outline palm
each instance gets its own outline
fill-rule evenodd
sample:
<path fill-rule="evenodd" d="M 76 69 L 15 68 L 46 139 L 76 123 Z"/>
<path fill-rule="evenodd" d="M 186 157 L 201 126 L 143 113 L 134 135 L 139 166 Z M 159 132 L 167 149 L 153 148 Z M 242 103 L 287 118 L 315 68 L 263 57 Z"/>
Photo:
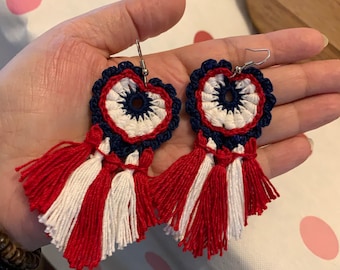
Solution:
<path fill-rule="evenodd" d="M 37 226 L 36 214 L 28 211 L 27 203 L 14 168 L 30 159 L 38 157 L 53 145 L 63 140 L 82 141 L 90 126 L 90 114 L 88 104 L 91 97 L 91 86 L 101 75 L 101 71 L 126 59 L 109 58 L 110 54 L 118 51 L 129 44 L 110 46 L 106 44 L 113 41 L 94 41 L 88 38 L 97 34 L 96 29 L 90 29 L 94 19 L 89 16 L 77 22 L 48 33 L 32 44 L 14 59 L 13 63 L 4 68 L 0 74 L 0 162 L 1 182 L 6 191 L 0 202 L 0 208 L 4 214 L 0 223 L 7 228 L 14 224 L 20 224 L 11 232 L 27 246 L 35 248 L 37 244 L 31 241 L 30 237 L 42 236 L 41 228 Z M 305 137 L 297 136 L 310 129 L 315 128 L 338 117 L 339 113 L 339 94 L 329 94 L 337 91 L 337 72 L 340 68 L 338 62 L 334 61 L 292 66 L 288 68 L 284 64 L 307 58 L 319 52 L 322 47 L 322 37 L 316 31 L 300 29 L 260 36 L 247 37 L 210 41 L 159 54 L 144 57 L 152 77 L 159 77 L 163 82 L 173 84 L 180 98 L 184 100 L 186 86 L 189 81 L 189 74 L 208 58 L 227 59 L 235 65 L 241 65 L 247 60 L 244 47 L 263 47 L 271 49 L 274 55 L 264 67 L 263 73 L 272 80 L 279 105 L 273 110 L 273 120 L 271 126 L 266 128 L 258 144 L 271 144 L 271 146 L 258 151 L 258 158 L 268 177 L 273 177 L 298 165 L 310 154 L 310 147 Z M 195 139 L 187 115 L 182 111 L 180 125 L 175 131 L 171 140 L 165 143 L 156 151 L 154 161 L 150 169 L 150 175 L 159 174 L 179 157 L 189 152 Z M 79 34 L 74 30 L 85 22 L 90 25 L 86 36 Z M 144 29 L 150 35 L 156 34 L 169 26 L 169 22 L 163 23 L 158 30 Z M 25 223 L 26 231 L 35 233 L 27 237 L 19 225 Z M 314 116 L 311 112 L 315 106 L 321 108 Z M 138 59 L 134 58 L 129 60 L 138 65 Z M 170 1 L 166 5 L 176 5 L 176 1 Z M 131 35 L 125 39 L 133 43 Z M 272 68 L 270 66 L 280 64 L 284 66 Z M 314 87 L 307 87 L 311 79 Z M 326 93 L 323 87 L 327 77 Z M 287 43 L 287 39 L 297 41 Z M 162 21 L 161 14 L 157 20 Z M 304 40 L 301 36 L 310 37 Z M 115 29 L 114 34 L 119 30 Z"/>
<path fill-rule="evenodd" d="M 15 100 L 15 104 L 10 104 L 16 111 L 14 120 L 2 127 L 5 138 L 9 145 L 17 145 L 7 162 L 12 162 L 8 165 L 13 168 L 19 164 L 18 160 L 26 161 L 40 155 L 55 144 L 63 140 L 82 141 L 90 125 L 90 113 L 88 104 L 91 97 L 91 86 L 101 75 L 101 71 L 112 65 L 117 65 L 122 59 L 107 59 L 92 47 L 80 42 L 69 40 L 57 47 L 52 47 L 47 51 L 43 49 L 37 53 L 48 56 L 38 59 L 29 67 L 40 74 L 41 79 L 34 83 L 34 88 L 22 88 L 20 93 L 14 90 L 18 84 L 14 81 L 8 83 L 7 88 L 14 91 L 6 91 L 4 100 Z M 157 158 L 152 167 L 151 174 L 158 174 L 169 164 L 179 157 L 190 150 L 191 143 L 194 138 L 187 118 L 184 114 L 180 127 L 175 133 L 173 140 L 163 146 L 161 151 L 157 154 Z M 166 73 L 161 75 L 164 82 L 175 81 L 179 97 L 183 98 L 189 74 L 178 74 L 178 78 L 171 77 L 170 73 Z M 169 52 L 171 64 L 163 61 L 161 69 L 168 70 L 163 67 L 172 66 L 175 70 L 183 68 L 183 64 Z M 30 85 L 30 77 L 24 77 L 23 85 Z M 150 67 L 160 65 L 150 60 Z M 153 77 L 159 76 L 151 71 Z M 136 59 L 124 59 L 136 62 Z M 20 133 L 15 131 L 19 129 Z"/>

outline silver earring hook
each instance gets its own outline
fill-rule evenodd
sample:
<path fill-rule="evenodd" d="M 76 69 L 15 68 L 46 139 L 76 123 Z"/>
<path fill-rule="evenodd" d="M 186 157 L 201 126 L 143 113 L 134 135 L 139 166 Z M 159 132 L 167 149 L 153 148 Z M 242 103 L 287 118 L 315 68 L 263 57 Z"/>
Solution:
<path fill-rule="evenodd" d="M 136 44 L 140 60 L 140 66 L 142 70 L 143 79 L 145 87 L 146 85 L 147 87 L 147 76 L 149 73 L 148 69 L 146 67 L 145 61 L 144 61 L 141 49 L 140 44 L 138 39 L 136 39 Z"/>
<path fill-rule="evenodd" d="M 262 60 L 257 62 L 253 61 L 249 61 L 247 62 L 242 66 L 236 66 L 233 75 L 230 77 L 234 77 L 236 75 L 241 73 L 244 69 L 252 66 L 256 66 L 261 65 L 267 61 L 271 56 L 271 52 L 270 49 L 263 48 L 257 49 L 246 48 L 245 50 L 251 51 L 254 52 L 267 52 L 267 56 Z"/>

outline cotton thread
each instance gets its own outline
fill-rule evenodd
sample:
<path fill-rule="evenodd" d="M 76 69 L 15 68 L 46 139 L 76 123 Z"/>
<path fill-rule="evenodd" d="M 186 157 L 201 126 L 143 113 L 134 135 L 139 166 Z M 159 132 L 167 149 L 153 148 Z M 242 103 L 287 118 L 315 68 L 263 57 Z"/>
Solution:
<path fill-rule="evenodd" d="M 264 77 L 258 69 L 248 66 L 264 62 L 250 62 L 241 67 L 237 67 L 234 72 L 230 63 L 226 60 L 216 61 L 211 59 L 202 63 L 201 68 L 194 70 L 190 77 L 190 82 L 187 88 L 186 112 L 190 115 L 191 128 L 198 134 L 192 152 L 180 158 L 158 177 L 152 180 L 150 184 L 155 206 L 160 216 L 160 223 L 166 223 L 166 234 L 172 234 L 184 251 L 190 251 L 195 257 L 204 255 L 204 249 L 209 259 L 214 255 L 221 254 L 228 249 L 228 241 L 233 238 L 239 239 L 244 227 L 248 223 L 247 219 L 249 215 L 260 215 L 267 207 L 267 203 L 279 196 L 275 189 L 263 172 L 256 159 L 256 138 L 260 137 L 263 126 L 269 125 L 271 118 L 271 111 L 275 103 L 275 98 L 272 94 L 273 89 L 269 80 Z M 208 157 L 210 161 L 210 166 L 205 165 Z"/>

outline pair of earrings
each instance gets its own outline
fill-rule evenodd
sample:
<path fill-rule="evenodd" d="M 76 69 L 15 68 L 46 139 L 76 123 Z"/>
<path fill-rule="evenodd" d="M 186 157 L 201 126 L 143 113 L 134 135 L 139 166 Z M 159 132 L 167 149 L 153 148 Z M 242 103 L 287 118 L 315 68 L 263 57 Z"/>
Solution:
<path fill-rule="evenodd" d="M 187 95 L 186 109 L 191 118 L 191 125 L 197 136 L 192 152 L 180 158 L 159 176 L 149 179 L 147 172 L 152 162 L 154 151 L 164 142 L 170 139 L 172 131 L 178 127 L 181 104 L 173 87 L 156 78 L 147 81 L 148 72 L 137 41 L 141 67 L 137 67 L 127 61 L 103 71 L 102 76 L 94 85 L 90 108 L 92 112 L 92 125 L 83 143 L 63 142 L 55 146 L 41 157 L 17 168 L 32 210 L 40 212 L 39 220 L 46 225 L 46 232 L 68 260 L 72 268 L 94 267 L 117 249 L 122 249 L 130 243 L 144 239 L 148 227 L 167 222 L 166 233 L 172 234 L 183 248 L 192 252 L 194 256 L 201 256 L 206 248 L 208 258 L 227 249 L 228 239 L 239 238 L 249 215 L 261 214 L 267 203 L 279 196 L 256 161 L 256 140 L 261 134 L 261 128 L 270 124 L 271 110 L 275 103 L 271 82 L 257 69 L 251 66 L 262 64 L 270 57 L 269 49 L 267 58 L 257 63 L 251 61 L 233 71 L 229 61 L 207 60 L 191 74 Z"/>

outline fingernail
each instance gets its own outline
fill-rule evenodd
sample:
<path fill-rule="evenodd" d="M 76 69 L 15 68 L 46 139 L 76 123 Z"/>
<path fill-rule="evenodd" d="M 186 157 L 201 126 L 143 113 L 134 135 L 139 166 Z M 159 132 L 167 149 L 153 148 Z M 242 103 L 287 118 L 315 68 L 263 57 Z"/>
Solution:
<path fill-rule="evenodd" d="M 329 39 L 327 38 L 328 37 L 323 34 L 321 35 L 323 35 L 324 43 L 324 47 L 326 47 L 328 45 L 329 41 Z"/>
<path fill-rule="evenodd" d="M 308 140 L 310 144 L 311 150 L 312 153 L 314 148 L 314 143 L 313 139 L 312 139 L 308 137 Z"/>

